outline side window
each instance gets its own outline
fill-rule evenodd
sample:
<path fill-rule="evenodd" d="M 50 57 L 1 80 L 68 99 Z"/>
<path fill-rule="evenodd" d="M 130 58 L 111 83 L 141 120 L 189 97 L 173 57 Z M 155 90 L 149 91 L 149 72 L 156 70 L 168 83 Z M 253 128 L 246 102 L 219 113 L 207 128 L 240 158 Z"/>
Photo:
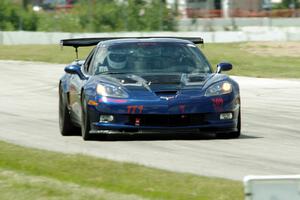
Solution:
<path fill-rule="evenodd" d="M 89 68 L 91 68 L 91 62 L 96 48 L 94 48 L 90 53 L 86 59 L 84 65 L 84 73 L 89 74 Z"/>
<path fill-rule="evenodd" d="M 91 64 L 91 69 L 89 71 L 91 74 L 95 74 L 103 72 L 108 70 L 107 62 L 106 58 L 107 54 L 107 48 L 103 46 L 100 46 L 96 51 L 92 61 Z"/>

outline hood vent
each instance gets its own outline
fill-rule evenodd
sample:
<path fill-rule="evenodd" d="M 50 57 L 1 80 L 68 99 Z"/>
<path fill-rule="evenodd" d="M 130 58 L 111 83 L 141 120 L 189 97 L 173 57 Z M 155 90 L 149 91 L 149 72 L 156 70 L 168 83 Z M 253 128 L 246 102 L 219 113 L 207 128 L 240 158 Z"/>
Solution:
<path fill-rule="evenodd" d="M 202 82 L 206 80 L 206 77 L 204 76 L 190 76 L 189 78 L 189 82 Z"/>
<path fill-rule="evenodd" d="M 179 75 L 146 75 L 142 77 L 149 82 L 151 82 L 151 84 L 175 84 L 177 85 L 181 83 L 181 76 Z"/>
<path fill-rule="evenodd" d="M 170 90 L 168 91 L 158 91 L 154 93 L 158 96 L 174 96 L 178 93 L 177 92 L 176 90 Z"/>

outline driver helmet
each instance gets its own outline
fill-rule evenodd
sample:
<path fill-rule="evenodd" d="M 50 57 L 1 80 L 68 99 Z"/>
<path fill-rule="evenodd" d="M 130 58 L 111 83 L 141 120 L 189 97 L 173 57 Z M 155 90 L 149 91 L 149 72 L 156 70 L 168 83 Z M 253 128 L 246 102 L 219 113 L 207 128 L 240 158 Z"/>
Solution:
<path fill-rule="evenodd" d="M 127 61 L 127 57 L 125 53 L 119 52 L 108 52 L 107 60 L 108 62 L 109 67 L 111 67 L 113 69 L 121 69 L 125 68 Z"/>

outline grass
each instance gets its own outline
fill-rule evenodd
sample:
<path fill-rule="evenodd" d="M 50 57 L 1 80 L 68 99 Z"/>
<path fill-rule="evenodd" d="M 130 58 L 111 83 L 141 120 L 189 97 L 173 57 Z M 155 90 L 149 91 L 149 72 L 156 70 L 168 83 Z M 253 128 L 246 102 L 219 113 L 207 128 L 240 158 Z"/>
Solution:
<path fill-rule="evenodd" d="M 217 178 L 211 178 L 182 173 L 178 173 L 155 169 L 133 164 L 112 161 L 81 155 L 70 155 L 22 147 L 4 142 L 0 142 L 0 190 L 1 198 L 8 199 L 107 199 L 111 200 L 116 199 L 165 199 L 176 200 L 180 199 L 214 200 L 239 200 L 243 199 L 243 188 L 241 182 L 234 181 Z"/>
<path fill-rule="evenodd" d="M 247 51 L 247 43 L 228 43 L 224 44 L 206 44 L 202 50 L 211 62 L 213 66 L 222 61 L 227 61 L 233 64 L 233 70 L 228 73 L 232 75 L 247 76 L 258 77 L 281 78 L 300 78 L 300 59 L 297 57 L 282 56 L 274 55 L 268 56 L 261 54 L 257 54 Z M 264 48 L 268 45 L 262 45 L 257 48 Z M 277 51 L 281 49 L 276 49 Z"/>
<path fill-rule="evenodd" d="M 229 74 L 234 75 L 261 77 L 286 78 L 300 78 L 300 60 L 297 56 L 292 57 L 286 56 L 270 55 L 256 54 L 249 50 L 246 43 L 229 43 L 223 44 L 206 44 L 202 50 L 211 62 L 213 66 L 222 61 L 228 61 L 233 64 L 234 68 Z M 75 57 L 74 49 L 70 47 L 64 47 L 62 51 L 59 45 L 14 45 L 10 46 L 0 45 L 0 59 L 15 60 L 37 61 L 41 61 L 55 63 L 70 63 Z M 269 48 L 269 51 L 279 51 L 284 48 L 284 44 L 272 49 L 268 43 L 253 45 L 263 50 Z M 84 48 L 79 48 L 79 54 L 80 58 L 85 58 L 91 48 L 82 47 Z"/>
<path fill-rule="evenodd" d="M 54 63 L 62 63 L 66 64 L 72 62 L 75 58 L 75 50 L 71 47 L 64 47 L 63 49 L 58 45 L 0 45 L 0 59 L 11 60 L 37 61 L 47 62 Z M 79 57 L 83 59 L 87 56 L 91 49 L 90 47 L 82 47 L 84 48 L 79 48 Z"/>

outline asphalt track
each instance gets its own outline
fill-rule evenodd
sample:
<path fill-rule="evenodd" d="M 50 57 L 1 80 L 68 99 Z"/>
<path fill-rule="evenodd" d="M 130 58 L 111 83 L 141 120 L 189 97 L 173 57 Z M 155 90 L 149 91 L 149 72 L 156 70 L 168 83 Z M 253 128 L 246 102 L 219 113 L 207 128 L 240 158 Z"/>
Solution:
<path fill-rule="evenodd" d="M 300 174 L 300 80 L 287 80 L 261 79 L 241 77 L 233 77 L 240 83 L 242 100 L 242 136 L 238 139 L 227 140 L 223 139 L 216 139 L 211 136 L 170 135 L 160 136 L 155 135 L 147 136 L 129 136 L 113 138 L 107 141 L 83 141 L 80 136 L 61 137 L 58 128 L 58 105 L 57 86 L 59 78 L 63 73 L 64 65 L 11 61 L 0 61 L 0 140 L 31 147 L 69 153 L 81 153 L 121 161 L 127 161 L 168 170 L 193 173 L 201 175 L 212 176 L 240 180 L 246 175 L 291 174 Z"/>

